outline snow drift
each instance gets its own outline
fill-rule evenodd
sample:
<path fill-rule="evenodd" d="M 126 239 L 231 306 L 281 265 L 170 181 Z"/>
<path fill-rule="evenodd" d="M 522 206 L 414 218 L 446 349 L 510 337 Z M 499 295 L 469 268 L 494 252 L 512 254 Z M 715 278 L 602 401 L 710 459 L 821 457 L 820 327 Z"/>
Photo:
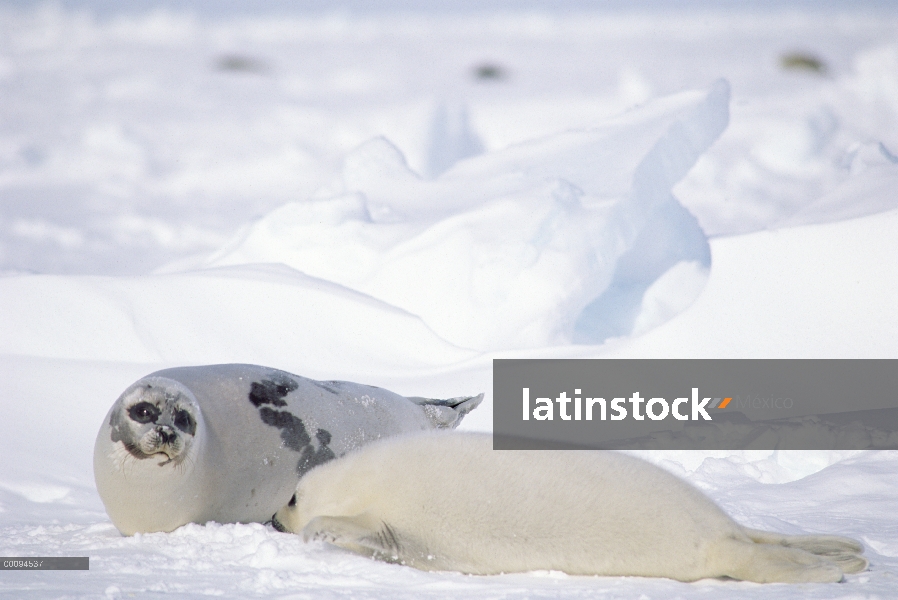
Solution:
<path fill-rule="evenodd" d="M 409 169 L 400 151 L 384 139 L 372 140 L 347 157 L 340 179 L 310 201 L 294 202 L 277 209 L 253 225 L 203 266 L 216 266 L 280 261 L 306 274 L 343 285 L 415 314 L 440 336 L 458 346 L 482 350 L 556 345 L 576 341 L 592 343 L 632 332 L 645 289 L 666 273 L 684 278 L 692 293 L 700 288 L 700 272 L 711 264 L 706 239 L 694 218 L 680 206 L 670 191 L 727 125 L 729 86 L 721 80 L 706 93 L 688 92 L 657 100 L 595 129 L 568 132 L 463 160 L 433 180 L 424 180 Z M 672 271 L 681 262 L 692 267 Z"/>

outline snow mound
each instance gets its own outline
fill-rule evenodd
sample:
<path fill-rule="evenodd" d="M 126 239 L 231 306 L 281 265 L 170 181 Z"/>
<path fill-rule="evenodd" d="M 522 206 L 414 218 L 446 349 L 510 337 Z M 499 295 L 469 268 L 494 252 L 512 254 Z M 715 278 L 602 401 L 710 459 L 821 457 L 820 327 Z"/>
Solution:
<path fill-rule="evenodd" d="M 889 193 L 898 183 L 898 45 L 892 43 L 870 47 L 857 53 L 844 73 L 814 78 L 790 89 L 740 98 L 733 106 L 731 124 L 712 151 L 702 156 L 693 170 L 675 189 L 679 198 L 695 214 L 708 236 L 723 236 L 775 228 L 834 221 L 887 211 L 898 207 L 895 195 Z"/>
<path fill-rule="evenodd" d="M 597 343 L 658 321 L 660 299 L 651 300 L 651 316 L 639 318 L 645 291 L 668 272 L 667 283 L 654 291 L 673 289 L 674 300 L 666 304 L 667 313 L 687 306 L 696 293 L 695 273 L 709 268 L 710 256 L 706 238 L 694 218 L 676 201 L 670 190 L 728 125 L 729 85 L 722 80 L 706 92 L 686 92 L 654 101 L 594 129 L 567 132 L 462 160 L 433 180 L 424 180 L 409 169 L 401 152 L 383 137 L 368 142 L 347 156 L 341 178 L 308 201 L 286 204 L 255 223 L 202 266 L 281 262 L 309 275 L 354 289 L 418 316 L 441 337 L 458 346 L 482 350 L 544 346 L 576 342 Z M 685 295 L 673 284 L 680 278 L 688 289 Z M 693 266 L 670 271 L 683 261 Z"/>
<path fill-rule="evenodd" d="M 423 368 L 460 361 L 471 355 L 441 340 L 413 315 L 333 283 L 320 281 L 279 265 L 248 265 L 190 273 L 126 278 L 106 277 L 26 276 L 0 278 L 0 354 L 79 360 L 116 361 L 151 364 L 191 364 L 239 362 L 281 365 L 290 358 L 300 358 L 306 373 L 318 372 L 332 376 L 334 365 L 349 363 L 365 364 L 374 372 L 416 365 Z M 378 335 L 370 335 L 374 322 L 378 327 Z"/>
<path fill-rule="evenodd" d="M 710 239 L 714 266 L 700 297 L 685 311 L 645 334 L 607 344 L 600 352 L 605 358 L 765 358 L 878 359 L 898 356 L 898 318 L 894 298 L 898 283 L 898 209 L 847 220 L 756 232 L 740 236 Z M 895 195 L 883 188 L 858 203 L 885 204 Z"/>
<path fill-rule="evenodd" d="M 480 154 L 484 149 L 483 143 L 470 125 L 467 107 L 463 105 L 451 106 L 443 102 L 436 107 L 431 120 L 424 173 L 426 177 L 434 178 L 449 169 L 457 162 L 462 159 Z"/>

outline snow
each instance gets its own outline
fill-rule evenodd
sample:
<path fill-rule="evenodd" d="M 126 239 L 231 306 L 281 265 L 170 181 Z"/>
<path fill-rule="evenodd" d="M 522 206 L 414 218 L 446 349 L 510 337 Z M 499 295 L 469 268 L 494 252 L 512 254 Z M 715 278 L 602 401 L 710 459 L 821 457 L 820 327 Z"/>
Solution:
<path fill-rule="evenodd" d="M 695 1 L 677 12 L 656 3 L 601 8 L 583 3 L 424 10 L 397 1 L 361 11 L 279 7 L 268 14 L 206 4 L 150 10 L 138 2 L 119 8 L 86 2 L 0 5 L 0 435 L 0 556 L 90 555 L 90 572 L 6 572 L 0 580 L 0 597 L 120 598 L 157 595 L 284 598 L 589 597 L 894 597 L 898 555 L 898 458 L 894 452 L 644 452 L 640 454 L 699 486 L 742 524 L 790 533 L 823 532 L 860 538 L 873 567 L 840 585 L 796 586 L 568 576 L 551 572 L 483 577 L 424 572 L 378 563 L 255 524 L 190 525 L 171 533 L 123 537 L 110 524 L 92 482 L 91 449 L 100 422 L 119 392 L 148 372 L 171 366 L 232 362 L 265 364 L 313 378 L 357 380 L 416 396 L 450 397 L 483 391 L 488 397 L 461 427 L 490 431 L 492 358 L 897 358 L 898 313 L 898 12 L 879 3 L 780 8 L 758 1 L 738 10 Z"/>
<path fill-rule="evenodd" d="M 611 322 L 634 310 L 641 296 L 628 292 L 642 283 L 648 284 L 679 261 L 709 263 L 707 244 L 698 225 L 670 195 L 670 190 L 726 126 L 729 88 L 722 80 L 706 95 L 687 93 L 660 100 L 595 130 L 568 132 L 460 161 L 434 181 L 423 181 L 408 168 L 402 154 L 384 138 L 370 141 L 348 155 L 338 181 L 314 199 L 285 204 L 257 222 L 224 249 L 197 267 L 282 262 L 306 274 L 342 284 L 420 316 L 439 336 L 459 346 L 480 349 L 536 347 L 568 342 L 574 337 L 587 342 L 603 342 Z"/>

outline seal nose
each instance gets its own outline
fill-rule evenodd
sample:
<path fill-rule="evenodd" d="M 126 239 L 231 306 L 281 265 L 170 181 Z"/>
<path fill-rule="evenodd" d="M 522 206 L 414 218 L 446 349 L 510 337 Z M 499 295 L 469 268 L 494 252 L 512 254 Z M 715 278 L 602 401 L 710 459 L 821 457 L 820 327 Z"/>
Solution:
<path fill-rule="evenodd" d="M 275 513 L 271 518 L 266 524 L 271 524 L 274 529 L 280 532 L 285 533 L 289 532 L 284 525 L 280 523 L 277 519 Z"/>
<path fill-rule="evenodd" d="M 157 434 L 160 440 L 163 444 L 167 444 L 171 442 L 174 438 L 174 434 L 166 427 L 157 427 Z"/>

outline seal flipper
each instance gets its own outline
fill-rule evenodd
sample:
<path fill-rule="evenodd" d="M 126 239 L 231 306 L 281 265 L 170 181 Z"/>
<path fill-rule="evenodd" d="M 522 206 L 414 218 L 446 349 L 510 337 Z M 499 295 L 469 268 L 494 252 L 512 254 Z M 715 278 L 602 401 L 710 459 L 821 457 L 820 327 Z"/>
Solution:
<path fill-rule="evenodd" d="M 484 393 L 474 396 L 466 396 L 447 399 L 432 399 L 420 397 L 407 397 L 410 401 L 420 406 L 424 409 L 425 414 L 437 429 L 449 429 L 457 427 L 465 415 L 475 408 L 483 401 Z"/>
<path fill-rule="evenodd" d="M 340 517 L 326 516 L 318 516 L 309 521 L 302 531 L 304 541 L 318 540 L 327 542 L 353 552 L 389 562 L 403 562 L 403 549 L 394 531 L 389 525 L 366 514 Z"/>
<path fill-rule="evenodd" d="M 825 558 L 835 563 L 846 573 L 856 573 L 864 570 L 868 567 L 869 561 L 861 555 L 864 549 L 861 543 L 851 538 L 829 535 L 787 535 L 759 530 L 744 528 L 747 535 L 756 543 L 778 545 L 790 548 L 796 548 Z"/>
<path fill-rule="evenodd" d="M 350 517 L 315 517 L 302 528 L 302 539 L 307 542 L 314 541 L 322 541 L 359 554 L 388 562 L 404 563 L 403 548 L 393 528 L 382 521 L 373 518 L 368 515 L 363 514 Z"/>
<path fill-rule="evenodd" d="M 409 566 L 423 570 L 457 570 L 452 561 L 446 562 L 428 552 L 422 540 L 399 533 L 389 524 L 369 514 L 339 517 L 324 516 L 314 517 L 301 531 L 304 541 L 318 540 L 327 542 L 349 551 L 377 560 Z"/>
<path fill-rule="evenodd" d="M 826 583 L 843 581 L 843 571 L 833 562 L 827 558 L 799 549 L 778 545 L 731 539 L 720 541 L 720 546 L 714 548 L 711 556 L 722 562 L 720 566 L 720 575 L 742 580 L 763 583 L 798 583 L 813 582 Z"/>

